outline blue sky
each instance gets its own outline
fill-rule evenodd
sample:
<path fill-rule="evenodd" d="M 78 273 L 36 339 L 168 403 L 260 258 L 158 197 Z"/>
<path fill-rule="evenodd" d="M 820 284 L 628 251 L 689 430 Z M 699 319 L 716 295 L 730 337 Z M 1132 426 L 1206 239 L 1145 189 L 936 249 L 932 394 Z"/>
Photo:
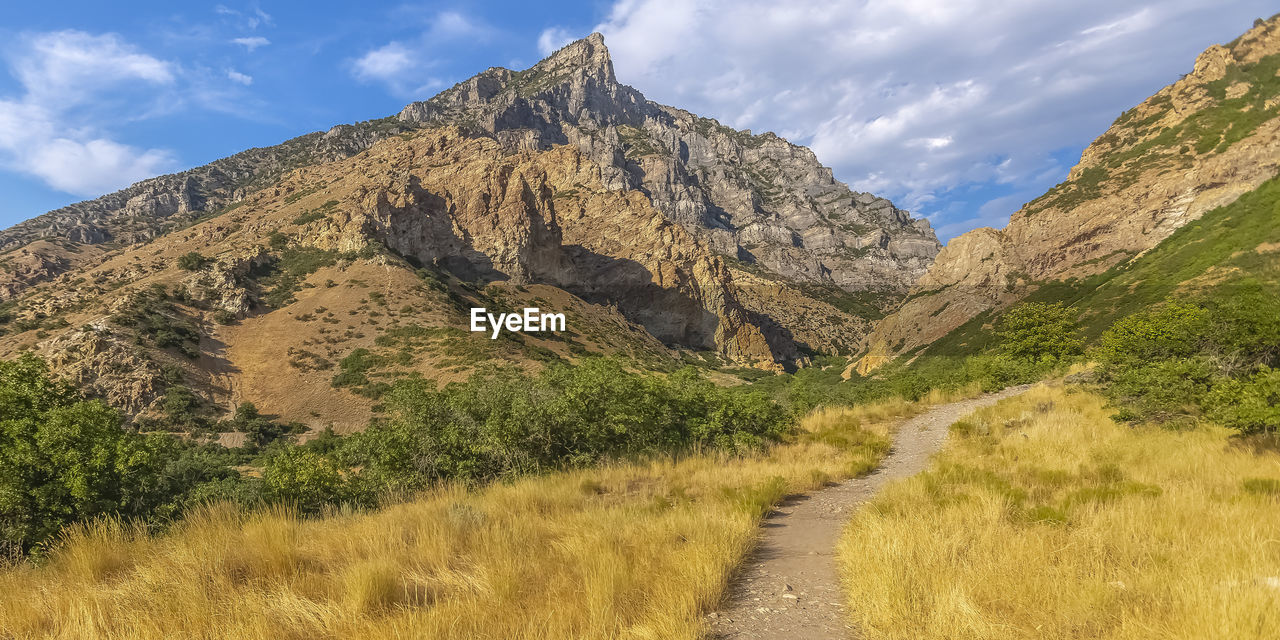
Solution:
<path fill-rule="evenodd" d="M 598 29 L 605 34 L 620 79 L 655 100 L 757 131 L 771 130 L 810 147 L 850 186 L 882 195 L 931 220 L 944 239 L 981 224 L 1000 226 L 1017 207 L 1062 179 L 1085 145 L 1119 113 L 1191 69 L 1196 54 L 1212 43 L 1230 40 L 1276 8 L 1258 0 L 1164 0 L 1157 2 L 1002 0 L 889 0 L 764 2 L 759 0 L 610 0 L 546 3 L 508 2 L 120 2 L 5 3 L 0 21 L 0 227 L 126 185 L 140 178 L 196 166 L 253 146 L 264 146 L 335 124 L 382 117 L 490 66 L 525 67 L 567 41 Z"/>

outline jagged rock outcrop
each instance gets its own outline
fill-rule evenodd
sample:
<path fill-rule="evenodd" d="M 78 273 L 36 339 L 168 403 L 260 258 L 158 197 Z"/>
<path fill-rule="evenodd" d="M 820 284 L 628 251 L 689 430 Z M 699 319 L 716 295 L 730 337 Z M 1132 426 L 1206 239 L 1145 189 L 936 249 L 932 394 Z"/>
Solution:
<path fill-rule="evenodd" d="M 43 347 L 42 351 L 53 369 L 80 387 L 86 394 L 102 398 L 109 404 L 131 415 L 143 413 L 159 398 L 165 387 L 162 373 L 154 361 L 142 355 L 136 347 L 121 340 L 103 320 L 93 324 L 72 330 L 50 340 Z"/>
<path fill-rule="evenodd" d="M 1065 182 L 1018 210 L 1004 229 L 976 229 L 949 242 L 900 308 L 877 324 L 866 340 L 864 371 L 889 357 L 929 344 L 983 312 L 1012 304 L 1043 282 L 1100 273 L 1154 247 L 1180 227 L 1250 191 L 1280 172 L 1280 40 L 1280 17 L 1259 24 L 1228 46 L 1214 45 L 1199 56 L 1192 72 L 1124 114 L 1085 150 Z"/>
<path fill-rule="evenodd" d="M 551 284 L 591 302 L 613 306 L 667 344 L 717 351 L 738 362 L 772 368 L 797 356 L 794 343 L 780 335 L 767 335 L 741 305 L 726 265 L 707 245 L 655 209 L 641 192 L 606 189 L 600 167 L 570 147 L 560 146 L 548 151 L 505 151 L 491 139 L 467 137 L 452 128 L 424 132 L 407 141 L 390 140 L 351 160 L 317 168 L 299 180 L 327 182 L 346 175 L 341 188 L 324 197 L 340 194 L 329 217 L 308 230 L 306 241 L 320 248 L 351 251 L 376 241 L 423 264 L 435 265 L 469 280 Z"/>
<path fill-rule="evenodd" d="M 69 268 L 71 262 L 56 245 L 41 243 L 38 245 L 26 246 L 6 254 L 0 262 L 0 300 L 8 299 L 36 283 L 49 281 Z"/>
<path fill-rule="evenodd" d="M 601 35 L 594 34 L 567 46 L 525 72 L 492 68 L 427 101 L 409 105 L 398 115 L 401 121 L 423 124 L 461 123 L 499 140 L 508 149 L 543 149 L 562 144 L 575 147 L 601 167 L 602 181 L 610 189 L 640 189 L 663 213 L 706 241 L 720 254 L 762 265 L 773 272 L 798 281 L 832 283 L 848 291 L 871 290 L 902 293 L 924 272 L 940 246 L 926 221 L 914 219 L 885 199 L 847 189 L 807 148 L 796 146 L 770 133 L 752 135 L 678 109 L 653 103 L 631 87 L 619 84 Z"/>
<path fill-rule="evenodd" d="M 241 250 L 217 257 L 213 264 L 190 276 L 182 283 L 189 299 L 203 303 L 210 308 L 238 315 L 246 314 L 256 305 L 253 295 L 246 286 L 245 280 L 251 271 L 269 263 L 272 258 L 263 246 L 255 246 L 248 249 Z"/>

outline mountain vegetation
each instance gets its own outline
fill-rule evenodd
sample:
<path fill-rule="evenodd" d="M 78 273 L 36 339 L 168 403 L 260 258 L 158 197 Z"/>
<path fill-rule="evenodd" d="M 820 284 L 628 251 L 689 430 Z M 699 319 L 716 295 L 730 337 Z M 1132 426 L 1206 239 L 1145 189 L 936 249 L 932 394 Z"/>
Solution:
<path fill-rule="evenodd" d="M 1269 638 L 1280 632 L 1272 573 L 1280 562 L 1275 546 L 1264 542 L 1280 524 L 1275 502 L 1279 486 L 1276 454 L 1241 445 L 1236 433 L 1216 425 L 1180 430 L 1115 422 L 1105 397 L 1070 387 L 1042 387 L 955 424 L 949 447 L 925 473 L 890 488 L 852 519 L 838 549 L 854 619 L 875 638 L 1149 638 L 1204 639 Z"/>
<path fill-rule="evenodd" d="M 848 190 L 805 148 L 651 102 L 617 80 L 600 35 L 572 43 L 526 71 L 492 68 L 390 118 L 337 127 L 45 214 L 0 235 L 0 585 L 0 630 L 16 637 L 388 637 L 700 637 L 763 517 L 783 496 L 870 472 L 887 452 L 896 422 L 932 404 L 1042 380 L 1048 384 L 955 424 L 950 447 L 925 474 L 894 487 L 856 515 L 840 548 L 854 615 L 869 637 L 1270 637 L 1278 624 L 1268 607 L 1280 558 L 1265 543 L 1280 482 L 1275 455 L 1280 413 L 1280 18 L 1200 55 L 1193 72 L 1118 118 L 1063 183 L 1023 207 L 1004 230 L 975 230 L 939 249 L 931 228 L 881 198 Z M 566 314 L 567 331 L 490 335 L 466 330 L 471 307 L 501 314 L 529 306 Z"/>

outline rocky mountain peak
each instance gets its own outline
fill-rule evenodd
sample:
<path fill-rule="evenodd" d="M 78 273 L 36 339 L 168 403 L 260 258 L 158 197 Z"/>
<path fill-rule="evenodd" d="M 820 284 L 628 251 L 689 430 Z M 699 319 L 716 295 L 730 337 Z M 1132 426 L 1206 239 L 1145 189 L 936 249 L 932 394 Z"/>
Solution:
<path fill-rule="evenodd" d="M 773 134 L 737 130 L 714 120 L 650 101 L 634 88 L 617 82 L 604 38 L 598 32 L 568 45 L 523 72 L 493 68 L 427 100 L 409 105 L 398 115 L 399 121 L 425 127 L 456 123 L 478 135 L 495 138 L 510 152 L 569 145 L 601 166 L 603 183 L 611 189 L 636 189 L 650 196 L 656 207 L 728 258 L 760 267 L 781 278 L 833 286 L 848 292 L 871 292 L 901 295 L 923 272 L 940 247 L 931 228 L 880 197 L 849 191 L 812 153 Z"/>
<path fill-rule="evenodd" d="M 527 73 L 573 74 L 577 73 L 603 82 L 616 84 L 612 61 L 602 35 L 597 32 L 566 45 L 532 67 Z"/>
<path fill-rule="evenodd" d="M 708 247 L 738 279 L 755 281 L 760 295 L 743 302 L 754 323 L 787 327 L 802 344 L 825 351 L 844 350 L 866 330 L 858 325 L 900 299 L 931 263 L 940 246 L 927 221 L 915 219 L 883 198 L 850 190 L 810 150 L 775 135 L 738 130 L 712 119 L 647 100 L 638 90 L 618 82 L 604 37 L 596 33 L 567 45 L 525 71 L 492 67 L 426 100 L 407 105 L 397 116 L 331 128 L 263 149 L 253 149 L 184 173 L 147 180 L 123 191 L 59 210 L 0 233 L 0 251 L 31 249 L 31 255 L 12 260 L 12 269 L 0 272 L 0 298 L 8 298 L 112 250 L 155 240 L 201 219 L 234 210 L 261 190 L 276 187 L 298 170 L 349 158 L 392 138 L 423 136 L 428 129 L 454 128 L 466 139 L 489 139 L 506 155 L 569 149 L 599 172 L 599 183 L 608 191 L 637 193 L 699 245 Z M 800 285 L 827 307 L 796 319 L 780 318 L 775 293 Z M 810 332 L 796 323 L 810 316 L 818 317 Z M 828 319 L 837 317 L 849 326 L 834 332 Z"/>

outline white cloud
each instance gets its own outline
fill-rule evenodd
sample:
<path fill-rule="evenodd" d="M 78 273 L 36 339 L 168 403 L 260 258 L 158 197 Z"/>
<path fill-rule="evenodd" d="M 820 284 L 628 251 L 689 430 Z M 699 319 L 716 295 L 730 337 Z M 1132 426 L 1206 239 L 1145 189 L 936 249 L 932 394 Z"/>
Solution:
<path fill-rule="evenodd" d="M 77 195 L 90 196 L 109 192 L 143 179 L 157 175 L 175 164 L 175 158 L 167 151 L 154 149 L 142 150 L 107 139 L 95 139 L 81 141 L 64 138 L 41 141 L 29 149 L 24 159 L 30 172 L 41 177 L 53 188 Z"/>
<path fill-rule="evenodd" d="M 428 21 L 427 27 L 417 39 L 392 41 L 347 62 L 350 72 L 358 81 L 382 84 L 393 94 L 408 99 L 423 99 L 446 84 L 432 73 L 438 65 L 438 57 L 445 45 L 456 46 L 459 42 L 477 43 L 489 41 L 496 31 L 486 23 L 454 11 L 435 13 Z"/>
<path fill-rule="evenodd" d="M 227 18 L 240 26 L 249 30 L 255 30 L 260 26 L 270 26 L 274 24 L 273 17 L 257 6 L 244 11 L 234 9 L 220 4 L 214 6 L 214 12 Z"/>
<path fill-rule="evenodd" d="M 20 96 L 0 99 L 0 165 L 39 178 L 53 188 L 85 197 L 118 188 L 173 167 L 175 159 L 167 150 L 141 149 L 113 141 L 99 126 L 104 119 L 125 121 L 154 108 L 138 95 L 139 87 L 165 88 L 175 84 L 176 70 L 173 65 L 141 52 L 114 34 L 94 35 L 74 30 L 20 36 L 8 59 L 10 71 L 24 89 Z"/>
<path fill-rule="evenodd" d="M 399 42 L 392 42 L 377 49 L 372 50 L 354 61 L 353 65 L 355 74 L 358 79 L 365 81 L 372 81 L 393 82 L 413 66 L 414 52 Z"/>
<path fill-rule="evenodd" d="M 427 33 L 427 38 L 452 39 L 469 38 L 486 39 L 493 34 L 494 30 L 482 21 L 474 19 L 455 11 L 446 11 L 438 14 L 431 20 L 430 27 Z"/>
<path fill-rule="evenodd" d="M 1189 70 L 1197 54 L 1211 43 L 1230 40 L 1249 27 L 1254 17 L 1273 13 L 1264 0 L 1146 0 L 1118 3 L 1110 0 L 1046 3 L 1040 0 L 801 0 L 781 4 L 764 0 L 617 0 L 599 29 L 606 37 L 619 78 L 654 99 L 746 128 L 778 131 L 813 150 L 854 188 L 876 191 L 955 230 L 970 220 L 988 222 L 1017 208 L 1006 193 L 1035 194 L 1064 177 L 1066 168 L 1051 157 L 1055 151 L 1082 146 L 1101 133 L 1115 116 Z M 1004 185 L 1004 192 L 978 189 L 964 211 L 943 210 L 966 192 L 964 185 Z M 539 39 L 540 50 L 554 43 L 558 33 L 548 29 Z"/>
<path fill-rule="evenodd" d="M 253 78 L 246 74 L 237 71 L 233 69 L 226 70 L 228 79 L 234 82 L 247 86 L 251 85 L 253 82 Z"/>
<path fill-rule="evenodd" d="M 562 27 L 552 27 L 543 30 L 539 36 L 537 43 L 538 49 L 541 55 L 545 57 L 550 55 L 575 39 L 568 30 Z"/>
<path fill-rule="evenodd" d="M 132 81 L 167 85 L 174 81 L 173 65 L 137 51 L 114 34 L 97 35 L 68 30 L 21 38 L 23 49 L 12 59 L 11 70 L 33 102 L 80 102 L 101 89 Z"/>
<path fill-rule="evenodd" d="M 235 38 L 230 41 L 233 43 L 245 47 L 247 51 L 251 53 L 258 48 L 269 45 L 270 42 L 267 38 L 259 36 L 253 37 L 245 37 Z"/>

